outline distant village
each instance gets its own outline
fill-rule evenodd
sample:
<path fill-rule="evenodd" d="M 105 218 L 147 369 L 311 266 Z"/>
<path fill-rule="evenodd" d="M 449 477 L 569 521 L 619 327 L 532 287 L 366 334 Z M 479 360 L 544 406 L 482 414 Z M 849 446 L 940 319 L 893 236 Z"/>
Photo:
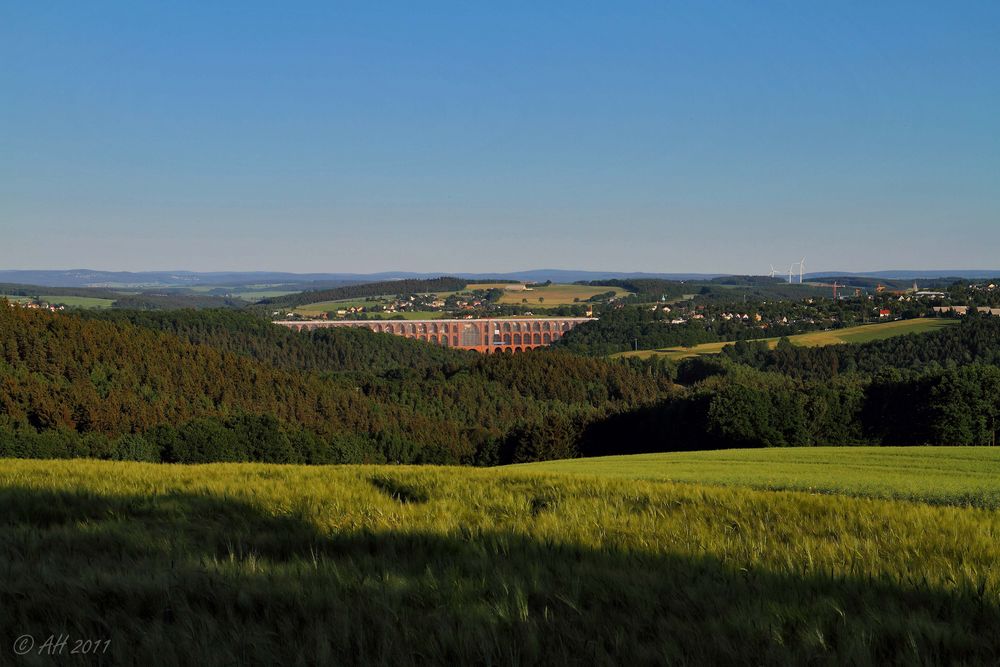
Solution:
<path fill-rule="evenodd" d="M 979 313 L 1000 316 L 1000 289 L 995 283 L 963 285 L 968 294 L 955 295 L 953 291 L 922 290 L 915 284 L 908 290 L 892 290 L 880 285 L 871 293 L 860 289 L 844 290 L 850 293 L 836 292 L 836 300 L 808 298 L 803 300 L 779 299 L 754 303 L 753 308 L 733 309 L 733 303 L 713 304 L 700 304 L 695 300 L 670 304 L 654 304 L 648 308 L 667 324 L 677 326 L 700 323 L 710 326 L 744 325 L 765 331 L 771 329 L 833 328 L 868 322 L 894 320 L 932 315 L 945 316 L 965 316 L 971 308 Z M 964 305 L 978 299 L 994 305 Z M 955 303 L 955 297 L 962 299 L 962 304 Z"/>
<path fill-rule="evenodd" d="M 273 315 L 296 319 L 359 319 L 370 318 L 405 319 L 408 313 L 441 313 L 455 319 L 474 319 L 486 316 L 500 317 L 516 315 L 530 317 L 536 315 L 523 304 L 500 304 L 499 299 L 505 291 L 530 292 L 532 287 L 521 284 L 512 284 L 502 289 L 471 290 L 443 296 L 433 293 L 419 293 L 388 296 L 368 297 L 363 300 L 352 300 L 335 309 L 317 311 L 313 313 L 275 311 Z M 550 314 L 592 317 L 594 313 L 593 306 L 590 302 L 565 306 L 575 312 L 545 313 Z"/>
<path fill-rule="evenodd" d="M 834 298 L 777 298 L 740 303 L 736 300 L 702 299 L 698 295 L 669 299 L 665 295 L 660 302 L 646 305 L 653 319 L 671 326 L 700 325 L 720 331 L 748 328 L 784 335 L 786 331 L 834 328 L 872 322 L 931 316 L 964 316 L 972 307 L 978 312 L 1000 316 L 1000 290 L 995 282 L 951 286 L 946 290 L 922 289 L 916 284 L 907 289 L 893 289 L 880 285 L 867 289 L 826 284 Z M 345 303 L 335 309 L 306 312 L 274 312 L 275 316 L 304 320 L 355 319 L 403 319 L 426 313 L 458 319 L 473 319 L 483 317 L 534 316 L 526 298 L 522 304 L 498 303 L 503 290 L 489 289 L 443 295 L 430 293 L 370 297 Z M 592 317 L 612 309 L 641 304 L 631 297 L 616 297 L 612 291 L 596 299 L 564 306 L 561 315 Z M 531 286 L 511 285 L 507 290 L 519 289 L 530 293 Z M 550 306 L 542 311 L 551 314 Z"/>
<path fill-rule="evenodd" d="M 64 305 L 51 304 L 47 302 L 38 300 L 18 299 L 8 301 L 9 307 L 21 307 L 26 309 L 39 310 L 54 312 L 64 311 L 67 307 Z"/>

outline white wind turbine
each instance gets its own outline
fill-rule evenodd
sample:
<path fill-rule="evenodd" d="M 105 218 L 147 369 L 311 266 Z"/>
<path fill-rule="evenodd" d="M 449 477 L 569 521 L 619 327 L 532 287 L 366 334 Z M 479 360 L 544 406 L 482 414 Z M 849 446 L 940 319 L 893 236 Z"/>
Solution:
<path fill-rule="evenodd" d="M 803 257 L 799 264 L 799 283 L 802 284 L 804 280 L 805 266 L 805 258 Z"/>

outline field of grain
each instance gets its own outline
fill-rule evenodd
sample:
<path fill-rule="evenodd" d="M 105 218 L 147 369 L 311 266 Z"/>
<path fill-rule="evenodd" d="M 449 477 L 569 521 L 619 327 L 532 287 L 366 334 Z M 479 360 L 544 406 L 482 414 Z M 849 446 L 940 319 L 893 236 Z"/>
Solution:
<path fill-rule="evenodd" d="M 22 634 L 40 638 L 59 633 L 111 641 L 99 664 L 215 665 L 254 664 L 990 664 L 1000 655 L 1000 513 L 987 507 L 915 502 L 859 497 L 662 481 L 608 473 L 609 461 L 577 462 L 579 474 L 528 469 L 345 466 L 313 467 L 236 464 L 192 466 L 82 461 L 5 461 L 0 461 L 0 625 L 7 648 Z M 961 457 L 924 460 L 919 449 L 913 468 L 927 467 L 926 489 L 933 492 L 952 468 L 960 481 L 979 452 L 955 450 Z M 828 477 L 848 479 L 872 463 L 847 448 L 828 464 Z M 48 664 L 51 658 L 35 656 L 23 664 Z"/>
<path fill-rule="evenodd" d="M 594 287 L 582 285 L 566 284 L 551 284 L 553 285 L 535 287 L 529 290 L 507 290 L 500 299 L 500 303 L 507 304 L 522 304 L 525 299 L 527 305 L 534 307 L 545 307 L 567 305 L 586 301 L 593 296 L 613 291 L 618 296 L 623 296 L 628 294 L 627 290 L 614 287 Z"/>
<path fill-rule="evenodd" d="M 860 343 L 889 338 L 901 335 L 932 332 L 958 323 L 958 320 L 921 318 L 857 326 L 834 330 L 811 332 L 788 337 L 792 343 L 803 346 L 814 347 L 847 343 Z M 655 356 L 663 356 L 674 359 L 681 359 L 694 356 L 718 354 L 726 346 L 733 342 L 704 343 L 690 348 L 678 347 L 653 350 L 641 350 L 623 353 L 617 356 L 633 356 L 644 358 Z M 772 349 L 776 346 L 779 338 L 762 338 Z"/>
<path fill-rule="evenodd" d="M 728 450 L 647 454 L 553 461 L 510 467 L 516 469 L 550 473 L 569 473 L 628 479 L 714 484 L 773 490 L 791 490 L 982 507 L 1000 510 L 1000 448 L 971 447 L 814 447 Z"/>

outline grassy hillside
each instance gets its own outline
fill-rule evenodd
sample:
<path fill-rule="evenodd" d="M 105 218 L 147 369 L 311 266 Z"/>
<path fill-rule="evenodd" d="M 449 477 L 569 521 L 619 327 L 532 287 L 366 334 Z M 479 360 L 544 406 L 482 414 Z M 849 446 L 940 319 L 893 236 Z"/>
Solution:
<path fill-rule="evenodd" d="M 816 447 L 756 449 L 646 454 L 552 461 L 514 466 L 510 468 L 545 473 L 572 473 L 616 478 L 743 486 L 760 489 L 793 490 L 883 498 L 916 500 L 938 504 L 970 505 L 995 509 L 1000 508 L 1000 449 L 979 447 Z"/>
<path fill-rule="evenodd" d="M 61 629 L 77 637 L 111 640 L 101 664 L 513 664 L 867 664 L 992 663 L 1000 652 L 999 514 L 992 510 L 868 499 L 505 470 L 387 467 L 311 467 L 247 465 L 166 466 L 134 463 L 4 461 L 0 463 L 0 627 L 8 644 L 25 633 L 41 639 Z"/>
<path fill-rule="evenodd" d="M 820 331 L 790 336 L 789 340 L 796 345 L 812 347 L 817 347 L 847 343 L 864 343 L 908 334 L 933 332 L 958 323 L 958 320 L 942 319 L 925 319 L 924 318 L 873 324 L 827 331 Z M 718 354 L 726 345 L 732 345 L 732 342 L 712 342 L 689 347 L 678 347 L 655 350 L 643 350 L 622 353 L 615 356 L 632 356 L 642 358 L 660 355 L 673 359 L 679 359 L 702 355 Z M 777 346 L 778 338 L 765 339 L 771 348 Z"/>
<path fill-rule="evenodd" d="M 528 305 L 535 307 L 547 307 L 563 305 L 571 305 L 577 302 L 585 302 L 591 297 L 613 291 L 618 296 L 623 296 L 629 294 L 625 289 L 618 287 L 580 285 L 572 284 L 553 284 L 546 286 L 537 286 L 529 290 L 506 290 L 500 300 L 500 304 L 522 304 L 522 300 L 526 300 Z"/>

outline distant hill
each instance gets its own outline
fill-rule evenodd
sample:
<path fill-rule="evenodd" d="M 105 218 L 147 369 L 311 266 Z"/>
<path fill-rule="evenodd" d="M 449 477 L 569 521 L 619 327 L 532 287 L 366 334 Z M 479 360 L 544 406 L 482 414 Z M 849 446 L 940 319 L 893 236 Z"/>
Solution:
<path fill-rule="evenodd" d="M 206 285 L 235 287 L 262 284 L 275 284 L 290 285 L 300 289 L 318 289 L 335 287 L 355 282 L 369 281 L 377 278 L 352 274 L 300 274 L 277 272 L 193 272 L 183 271 L 161 272 L 114 272 L 83 269 L 67 270 L 0 270 L 0 282 L 58 287 L 135 288 L 196 287 Z"/>
<path fill-rule="evenodd" d="M 498 280 L 567 283 L 616 279 L 656 279 L 682 281 L 709 281 L 734 275 L 726 273 L 668 273 L 626 272 L 559 269 L 541 269 L 501 273 L 437 272 L 414 272 L 394 271 L 365 274 L 355 273 L 297 273 L 260 271 L 240 272 L 202 272 L 178 271 L 121 272 L 72 269 L 68 270 L 0 270 L 0 282 L 55 287 L 129 288 L 133 289 L 212 286 L 240 287 L 254 285 L 279 285 L 290 291 L 329 289 L 346 285 L 408 279 L 423 280 L 449 275 L 471 281 Z M 866 272 L 832 271 L 807 273 L 806 278 L 810 280 L 831 277 L 851 276 L 872 278 L 909 280 L 953 278 L 960 279 L 978 279 L 1000 277 L 1000 270 L 920 270 L 868 271 Z"/>
<path fill-rule="evenodd" d="M 894 270 L 863 272 L 832 271 L 809 273 L 805 276 L 807 280 L 822 278 L 845 277 L 860 277 L 903 280 L 940 279 L 952 278 L 956 280 L 965 279 L 983 279 L 1000 277 L 1000 269 L 990 270 L 918 270 Z"/>
<path fill-rule="evenodd" d="M 66 270 L 0 270 L 0 282 L 60 287 L 151 288 L 211 286 L 281 285 L 300 290 L 329 289 L 350 284 L 380 282 L 395 280 L 424 280 L 450 275 L 472 281 L 497 280 L 568 283 L 603 279 L 654 278 L 676 280 L 712 279 L 727 275 L 720 273 L 707 274 L 685 273 L 652 273 L 551 269 L 543 269 L 503 273 L 431 272 L 380 272 L 367 274 L 349 273 L 311 273 L 301 274 L 281 272 L 203 272 L 178 271 L 150 272 L 114 272 L 83 269 Z"/>

